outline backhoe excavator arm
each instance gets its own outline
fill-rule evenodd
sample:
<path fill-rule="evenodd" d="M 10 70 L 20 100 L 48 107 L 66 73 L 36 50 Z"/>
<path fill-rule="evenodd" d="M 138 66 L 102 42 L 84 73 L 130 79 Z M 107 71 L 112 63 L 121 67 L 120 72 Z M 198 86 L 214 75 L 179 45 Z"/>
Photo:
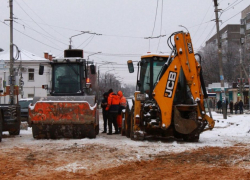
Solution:
<path fill-rule="evenodd" d="M 197 104 L 197 113 L 198 119 L 206 120 L 209 124 L 211 130 L 214 126 L 214 121 L 210 117 L 205 114 L 204 99 L 204 93 L 202 92 L 200 72 L 201 72 L 201 68 L 200 64 L 196 61 L 191 40 L 190 33 L 179 32 L 174 35 L 175 46 L 174 47 L 175 55 L 164 65 L 167 66 L 165 73 L 163 72 L 153 92 L 153 96 L 159 106 L 161 110 L 162 128 L 167 128 L 170 126 L 172 117 L 173 109 L 173 104 L 175 95 L 178 89 L 178 80 L 180 72 L 182 68 L 185 78 L 186 82 L 190 90 L 194 100 Z M 186 107 L 191 107 L 190 105 Z"/>

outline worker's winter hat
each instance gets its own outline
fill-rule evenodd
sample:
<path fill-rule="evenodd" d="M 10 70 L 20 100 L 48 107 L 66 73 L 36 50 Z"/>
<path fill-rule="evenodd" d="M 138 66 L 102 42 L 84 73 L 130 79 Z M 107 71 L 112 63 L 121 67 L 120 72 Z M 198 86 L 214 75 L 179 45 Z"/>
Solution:
<path fill-rule="evenodd" d="M 113 89 L 109 89 L 108 93 L 112 93 L 113 91 Z"/>
<path fill-rule="evenodd" d="M 117 95 L 118 94 L 121 98 L 123 95 L 122 91 L 118 91 Z"/>

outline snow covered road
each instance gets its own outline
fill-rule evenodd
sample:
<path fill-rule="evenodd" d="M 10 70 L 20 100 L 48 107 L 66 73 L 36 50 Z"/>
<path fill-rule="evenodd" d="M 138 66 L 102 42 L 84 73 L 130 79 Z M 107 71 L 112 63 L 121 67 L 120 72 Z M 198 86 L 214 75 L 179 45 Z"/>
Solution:
<path fill-rule="evenodd" d="M 234 115 L 228 115 L 228 119 L 224 120 L 221 114 L 213 113 L 213 117 L 216 121 L 215 128 L 211 131 L 204 132 L 200 135 L 200 139 L 198 143 L 188 143 L 171 138 L 165 139 L 138 141 L 133 141 L 121 135 L 108 135 L 100 133 L 96 139 L 71 139 L 49 140 L 33 140 L 31 127 L 26 130 L 21 130 L 20 136 L 9 136 L 6 131 L 0 144 L 0 157 L 4 155 L 9 155 L 10 157 L 6 160 L 17 163 L 26 164 L 28 169 L 31 161 L 36 162 L 32 167 L 33 171 L 39 172 L 39 169 L 51 169 L 55 172 L 68 172 L 72 173 L 81 172 L 95 173 L 106 168 L 110 168 L 120 166 L 131 162 L 147 160 L 153 160 L 157 157 L 164 156 L 173 153 L 178 153 L 191 151 L 209 147 L 222 147 L 243 146 L 246 148 L 250 149 L 250 114 Z M 18 175 L 21 178 L 25 177 L 24 167 L 20 167 Z M 100 118 L 100 132 L 103 132 L 102 120 Z"/>

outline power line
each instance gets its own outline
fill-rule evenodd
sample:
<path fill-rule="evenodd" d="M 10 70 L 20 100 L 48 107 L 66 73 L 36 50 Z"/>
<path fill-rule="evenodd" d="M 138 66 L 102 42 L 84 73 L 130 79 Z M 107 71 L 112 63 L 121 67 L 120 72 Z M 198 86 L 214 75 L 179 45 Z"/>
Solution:
<path fill-rule="evenodd" d="M 101 53 L 96 56 L 118 56 L 121 57 L 119 56 L 128 57 L 137 57 L 143 55 L 141 54 L 120 54 L 106 53 Z M 90 54 L 95 53 L 90 51 L 85 51 L 85 53 Z"/>
<path fill-rule="evenodd" d="M 21 7 L 17 1 L 16 0 L 17 5 L 21 8 L 22 12 L 23 10 L 24 12 L 33 22 L 45 32 L 50 36 L 53 37 L 52 35 L 43 28 L 37 23 L 36 22 L 25 10 Z"/>
<path fill-rule="evenodd" d="M 51 27 L 56 27 L 57 28 L 64 29 L 72 31 L 83 32 L 81 30 L 77 30 L 69 28 L 59 26 L 47 24 L 47 23 L 36 22 L 36 23 L 45 25 Z M 19 18 L 19 20 L 30 22 L 35 23 L 33 21 L 22 19 Z"/>
<path fill-rule="evenodd" d="M 14 28 L 13 29 L 27 37 L 28 37 L 34 40 L 35 41 L 36 41 L 44 45 L 52 48 L 57 50 L 62 51 L 59 49 L 44 43 L 26 34 Z M 2 23 L 8 26 L 9 26 L 9 25 L 2 21 L 1 20 Z"/>
<path fill-rule="evenodd" d="M 211 2 L 207 10 L 207 11 L 204 16 L 201 23 L 204 23 L 203 22 L 212 4 L 212 2 Z M 202 24 L 200 24 L 198 28 L 193 36 L 195 36 L 199 29 L 201 25 Z"/>
<path fill-rule="evenodd" d="M 22 0 L 22 1 L 34 14 L 47 25 L 45 21 L 34 11 L 32 11 L 34 10 L 27 5 L 29 4 L 24 3 L 26 2 Z M 65 36 L 64 36 L 53 28 L 52 28 L 55 32 L 65 38 Z"/>
<path fill-rule="evenodd" d="M 223 24 L 234 17 L 241 13 L 241 11 L 239 12 L 233 16 L 228 19 L 224 21 L 223 21 L 222 25 Z"/>
<path fill-rule="evenodd" d="M 93 34 L 90 40 L 83 48 L 86 48 L 84 47 L 88 46 L 95 36 L 95 34 Z"/>
<path fill-rule="evenodd" d="M 78 48 L 88 40 L 91 38 L 94 39 L 92 38 L 96 35 L 94 34 L 90 36 L 83 42 L 78 46 L 76 47 Z M 63 55 L 63 53 L 61 53 L 56 56 L 58 57 L 62 57 Z M 82 48 L 85 48 L 88 44 L 84 47 Z"/>
<path fill-rule="evenodd" d="M 204 44 L 204 43 L 212 33 L 216 25 L 216 23 L 211 30 L 208 35 L 200 46 L 200 48 L 198 50 L 201 48 L 202 44 Z M 222 14 L 220 14 L 220 16 L 218 18 L 219 20 Z M 205 30 L 207 28 L 203 29 Z M 212 17 L 211 16 L 211 18 L 212 18 Z M 203 33 L 202 32 L 202 34 L 203 34 Z M 203 32 L 204 32 L 204 31 L 203 31 Z"/>
<path fill-rule="evenodd" d="M 87 41 L 92 37 L 95 35 L 92 35 L 90 36 L 80 44 L 77 48 L 78 48 Z"/>
<path fill-rule="evenodd" d="M 226 8 L 222 11 L 225 12 L 237 5 L 243 1 L 244 0 L 242 0 L 236 4 L 235 3 L 239 0 L 236 0 Z"/>
<path fill-rule="evenodd" d="M 144 37 L 128 36 L 117 35 L 113 35 L 101 34 L 104 36 L 117 37 L 127 38 L 131 38 L 144 39 Z"/>
<path fill-rule="evenodd" d="M 163 15 L 163 0 L 162 0 L 162 4 L 161 13 L 161 18 L 160 31 L 160 38 L 159 39 L 157 48 L 156 52 L 157 52 L 159 47 L 160 42 L 162 35 L 161 37 L 162 27 L 162 21 L 163 17 L 162 19 Z"/>
<path fill-rule="evenodd" d="M 127 38 L 131 38 L 144 39 L 144 37 L 134 36 L 118 35 L 106 34 L 102 34 L 102 36 L 115 37 Z M 36 22 L 36 23 L 45 25 L 50 27 L 54 27 L 62 29 L 70 30 L 71 31 L 82 32 L 82 30 L 78 30 L 64 27 L 53 25 L 48 24 L 44 23 Z M 19 17 L 19 20 L 30 22 L 35 23 L 32 21 L 27 20 L 23 19 L 20 19 Z"/>
<path fill-rule="evenodd" d="M 212 33 L 216 25 L 214 25 L 209 33 L 205 39 L 200 46 L 201 47 L 197 50 L 199 50 L 204 43 L 206 40 L 207 42 L 208 36 L 209 38 Z"/>
<path fill-rule="evenodd" d="M 27 24 L 25 25 L 20 23 L 16 21 L 13 21 L 16 23 L 23 26 L 24 28 L 28 27 L 30 29 L 43 36 L 47 38 L 46 39 L 47 39 L 54 44 L 56 45 L 58 44 L 56 44 L 52 41 L 49 39 L 48 38 L 50 38 L 62 44 L 66 45 L 68 45 L 54 38 L 41 33 L 41 32 L 38 31 L 32 28 L 28 25 Z"/>
<path fill-rule="evenodd" d="M 196 44 L 198 40 L 199 41 L 202 35 L 204 34 L 205 30 L 207 30 L 208 24 L 207 24 L 203 31 L 200 35 L 198 39 L 196 40 Z M 210 19 L 212 19 L 213 15 L 212 15 Z M 201 47 L 204 42 L 200 45 Z M 213 26 L 213 28 L 214 28 L 214 27 Z M 206 42 L 206 39 L 205 40 Z"/>
<path fill-rule="evenodd" d="M 157 3 L 155 15 L 154 23 L 152 32 L 151 37 L 153 37 L 153 35 L 155 27 L 157 15 L 158 9 L 158 4 L 159 0 L 157 0 Z M 149 40 L 149 52 L 150 50 L 150 38 Z"/>
<path fill-rule="evenodd" d="M 207 21 L 203 23 L 198 24 L 193 26 L 187 27 L 189 29 L 202 25 L 212 22 L 212 20 L 208 20 L 210 21 Z"/>
<path fill-rule="evenodd" d="M 214 26 L 211 31 L 210 31 L 208 35 L 205 39 L 201 45 L 201 47 L 203 43 L 204 45 L 204 43 L 208 38 L 211 34 L 215 27 L 215 24 Z M 221 24 L 223 24 L 231 19 L 241 13 L 241 11 L 239 12 L 233 16 L 226 20 Z M 219 15 L 221 16 L 223 14 Z M 220 18 L 220 17 L 219 17 L 219 18 Z"/>

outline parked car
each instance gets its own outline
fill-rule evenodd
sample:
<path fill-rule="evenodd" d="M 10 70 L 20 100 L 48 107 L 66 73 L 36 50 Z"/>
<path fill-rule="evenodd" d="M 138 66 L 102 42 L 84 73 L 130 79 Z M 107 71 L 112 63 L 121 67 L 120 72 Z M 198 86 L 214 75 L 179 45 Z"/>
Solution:
<path fill-rule="evenodd" d="M 28 109 L 29 103 L 30 105 L 33 101 L 33 98 L 29 98 L 25 99 L 21 99 L 19 100 L 19 104 L 21 107 L 21 121 L 27 121 L 28 123 L 28 115 L 29 117 L 28 113 Z"/>

